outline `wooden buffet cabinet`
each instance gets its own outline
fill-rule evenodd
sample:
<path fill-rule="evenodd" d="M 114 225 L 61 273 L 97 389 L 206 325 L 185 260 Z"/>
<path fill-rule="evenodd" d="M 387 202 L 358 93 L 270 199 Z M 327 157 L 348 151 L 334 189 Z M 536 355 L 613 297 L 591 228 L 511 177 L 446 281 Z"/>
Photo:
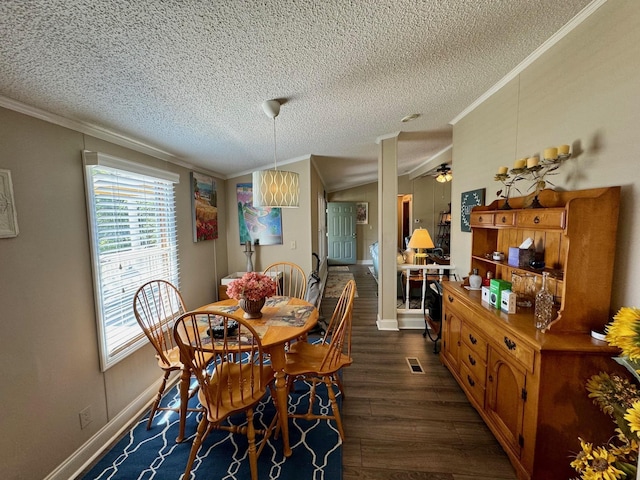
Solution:
<path fill-rule="evenodd" d="M 512 210 L 502 210 L 503 199 L 486 206 L 475 207 L 471 213 L 472 239 L 472 268 L 477 268 L 483 277 L 490 270 L 495 277 L 510 281 L 512 272 L 529 272 L 541 277 L 540 272 L 527 268 L 517 268 L 491 258 L 492 251 L 508 252 L 508 247 L 519 246 L 525 238 L 533 238 L 538 251 L 543 252 L 557 306 L 557 315 L 548 332 L 537 331 L 534 325 L 533 308 L 519 308 L 515 314 L 508 314 L 481 300 L 481 292 L 469 290 L 458 282 L 444 282 L 443 307 L 444 314 L 441 359 L 454 376 L 508 455 L 520 479 L 559 480 L 575 477 L 575 472 L 570 466 L 571 456 L 580 450 L 579 436 L 591 442 L 605 442 L 613 433 L 614 424 L 588 398 L 585 386 L 587 379 L 597 372 L 614 370 L 617 350 L 591 337 L 591 330 L 601 331 L 610 320 L 610 301 L 620 193 L 620 186 L 571 192 L 544 191 L 538 196 L 543 209 L 523 208 L 526 197 L 509 199 Z"/>

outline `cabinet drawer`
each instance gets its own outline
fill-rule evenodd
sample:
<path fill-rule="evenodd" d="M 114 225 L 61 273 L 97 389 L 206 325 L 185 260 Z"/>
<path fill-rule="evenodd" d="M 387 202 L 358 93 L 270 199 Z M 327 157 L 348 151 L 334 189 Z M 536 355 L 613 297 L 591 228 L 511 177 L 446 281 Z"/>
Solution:
<path fill-rule="evenodd" d="M 495 214 L 494 224 L 497 226 L 514 226 L 516 222 L 515 220 L 516 218 L 515 212 L 499 212 Z"/>
<path fill-rule="evenodd" d="M 485 388 L 467 367 L 465 363 L 461 364 L 460 373 L 462 380 L 463 387 L 479 405 L 482 410 L 485 406 Z"/>
<path fill-rule="evenodd" d="M 502 336 L 495 339 L 495 344 L 499 350 L 508 356 L 516 359 L 523 367 L 532 372 L 534 368 L 534 360 L 535 352 L 531 347 L 525 344 L 519 339 L 513 336 L 508 333 L 504 333 Z"/>
<path fill-rule="evenodd" d="M 493 226 L 494 222 L 495 214 L 492 212 L 472 212 L 470 215 L 470 222 L 471 226 Z"/>
<path fill-rule="evenodd" d="M 461 330 L 461 339 L 469 348 L 474 353 L 476 357 L 486 363 L 487 353 L 487 343 L 481 335 L 480 335 L 466 323 L 463 323 Z"/>
<path fill-rule="evenodd" d="M 484 359 L 479 357 L 477 353 L 472 350 L 464 341 L 461 346 L 460 356 L 462 361 L 480 386 L 485 387 L 486 377 L 486 363 Z"/>
<path fill-rule="evenodd" d="M 565 226 L 565 209 L 533 209 L 531 210 L 523 210 L 517 212 L 516 222 L 518 227 L 523 228 L 563 229 Z"/>

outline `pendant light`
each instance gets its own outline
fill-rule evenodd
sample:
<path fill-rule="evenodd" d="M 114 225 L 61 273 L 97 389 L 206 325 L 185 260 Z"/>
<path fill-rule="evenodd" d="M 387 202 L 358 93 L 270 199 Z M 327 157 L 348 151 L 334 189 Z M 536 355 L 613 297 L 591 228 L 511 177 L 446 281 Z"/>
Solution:
<path fill-rule="evenodd" d="M 295 207 L 299 207 L 299 174 L 295 172 L 277 170 L 276 131 L 275 120 L 279 113 L 281 104 L 279 100 L 268 100 L 263 103 L 262 107 L 266 115 L 273 119 L 274 155 L 274 169 L 254 172 L 252 176 L 253 186 L 253 205 L 259 207 L 278 207 L 282 208 Z"/>

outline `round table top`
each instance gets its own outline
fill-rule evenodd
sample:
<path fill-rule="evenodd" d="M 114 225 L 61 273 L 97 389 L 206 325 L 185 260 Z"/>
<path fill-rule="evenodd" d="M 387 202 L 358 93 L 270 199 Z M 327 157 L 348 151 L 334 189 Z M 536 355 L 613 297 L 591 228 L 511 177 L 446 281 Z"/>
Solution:
<path fill-rule="evenodd" d="M 316 325 L 320 313 L 313 305 L 302 299 L 291 297 L 274 296 L 268 298 L 262 310 L 262 318 L 256 319 L 248 319 L 248 323 L 253 327 L 260 336 L 263 347 L 267 348 L 285 343 L 306 334 Z M 237 299 L 228 299 L 209 304 L 199 308 L 198 311 L 219 311 L 236 315 L 242 317 L 245 312 L 239 307 Z"/>

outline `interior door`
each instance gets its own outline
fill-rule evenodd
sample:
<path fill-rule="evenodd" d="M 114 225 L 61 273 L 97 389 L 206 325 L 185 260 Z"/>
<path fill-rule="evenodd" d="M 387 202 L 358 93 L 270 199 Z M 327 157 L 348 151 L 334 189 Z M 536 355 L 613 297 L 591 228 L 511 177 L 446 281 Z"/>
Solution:
<path fill-rule="evenodd" d="M 328 247 L 328 264 L 356 264 L 356 206 L 355 202 L 329 202 L 327 205 L 327 225 Z"/>

